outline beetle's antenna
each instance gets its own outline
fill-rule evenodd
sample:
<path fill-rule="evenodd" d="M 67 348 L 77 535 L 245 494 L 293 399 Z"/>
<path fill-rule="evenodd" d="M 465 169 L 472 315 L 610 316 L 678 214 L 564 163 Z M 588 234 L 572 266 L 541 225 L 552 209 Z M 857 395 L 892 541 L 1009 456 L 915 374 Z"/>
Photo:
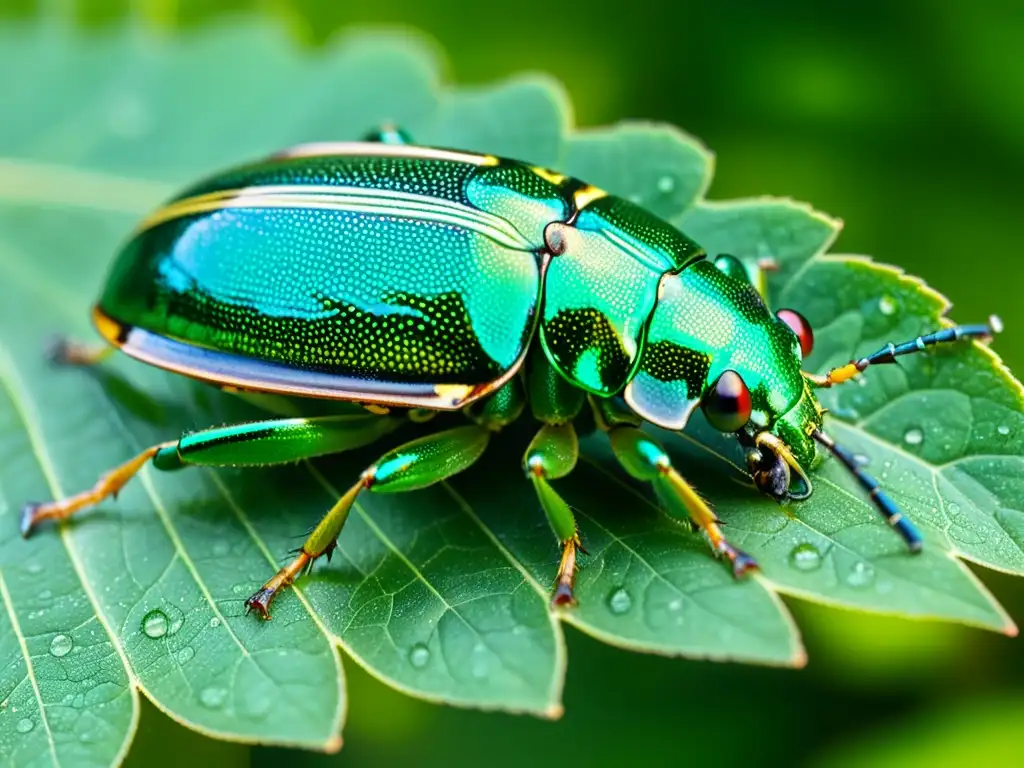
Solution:
<path fill-rule="evenodd" d="M 830 451 L 855 477 L 859 485 L 867 491 L 871 501 L 886 520 L 904 540 L 912 553 L 920 552 L 923 545 L 923 538 L 916 527 L 900 510 L 893 500 L 883 491 L 875 478 L 864 471 L 851 453 L 839 446 L 829 437 L 816 429 L 810 436 Z"/>
<path fill-rule="evenodd" d="M 896 357 L 916 353 L 936 344 L 954 342 L 963 339 L 990 339 L 996 334 L 1002 331 L 1003 325 L 998 316 L 992 315 L 987 324 L 979 324 L 949 327 L 899 344 L 890 343 L 872 354 L 830 371 L 824 376 L 804 374 L 811 384 L 818 387 L 825 388 L 847 381 L 857 376 L 871 365 L 896 363 Z"/>

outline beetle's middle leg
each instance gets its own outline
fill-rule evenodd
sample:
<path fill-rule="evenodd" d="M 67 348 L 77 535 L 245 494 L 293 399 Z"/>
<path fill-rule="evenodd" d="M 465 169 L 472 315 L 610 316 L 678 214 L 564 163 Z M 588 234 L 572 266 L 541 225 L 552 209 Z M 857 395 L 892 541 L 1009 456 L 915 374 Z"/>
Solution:
<path fill-rule="evenodd" d="M 543 351 L 538 347 L 530 358 L 527 379 L 530 406 L 534 417 L 544 424 L 528 447 L 523 458 L 523 467 L 534 488 L 541 506 L 561 547 L 562 552 L 552 598 L 552 605 L 575 605 L 573 590 L 577 569 L 577 554 L 583 549 L 574 516 L 569 506 L 548 482 L 570 474 L 576 464 L 578 456 L 578 441 L 572 422 L 582 408 L 585 401 L 585 393 L 567 382 L 551 365 Z"/>
<path fill-rule="evenodd" d="M 356 483 L 340 497 L 313 530 L 292 561 L 282 568 L 246 601 L 246 607 L 268 620 L 270 605 L 277 595 L 318 558 L 324 555 L 330 556 L 357 496 L 364 490 L 377 493 L 397 493 L 421 489 L 446 479 L 470 467 L 483 454 L 492 433 L 486 426 L 472 425 L 446 430 L 411 441 L 383 455 L 363 472 Z"/>

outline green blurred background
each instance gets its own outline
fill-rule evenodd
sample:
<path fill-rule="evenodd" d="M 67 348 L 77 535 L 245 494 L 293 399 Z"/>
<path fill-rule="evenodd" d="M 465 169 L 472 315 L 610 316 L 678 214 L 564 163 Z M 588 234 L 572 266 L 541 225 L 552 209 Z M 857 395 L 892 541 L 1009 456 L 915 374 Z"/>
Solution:
<path fill-rule="evenodd" d="M 546 0 L 471 4 L 422 0 L 265 0 L 89 0 L 0 0 L 3 16 L 32 16 L 48 5 L 73 5 L 83 25 L 101 27 L 133 16 L 175 34 L 200 25 L 230 24 L 233 13 L 256 12 L 279 21 L 304 45 L 321 46 L 337 29 L 353 24 L 402 24 L 428 32 L 448 51 L 449 78 L 463 84 L 482 83 L 524 70 L 546 70 L 567 85 L 580 126 L 637 118 L 674 122 L 701 138 L 720 158 L 711 196 L 721 198 L 769 193 L 802 199 L 848 222 L 836 250 L 870 254 L 925 278 L 954 301 L 956 319 L 975 322 L 997 312 L 1009 327 L 996 348 L 1016 371 L 1024 371 L 1024 309 L 1019 262 L 1024 171 L 1024 4 L 961 0 L 713 2 L 635 0 L 556 4 Z M 317 765 L 675 765 L 679 764 L 960 765 L 969 760 L 1024 765 L 1024 643 L 962 628 L 859 616 L 789 601 L 805 634 L 811 665 L 799 672 L 637 656 L 611 650 L 567 627 L 570 663 L 565 695 L 566 715 L 558 723 L 432 706 L 394 693 L 349 662 L 350 711 L 343 752 L 330 757 L 221 744 L 188 733 L 148 706 L 128 764 Z M 1024 621 L 1024 583 L 985 572 L 984 579 L 1019 622 Z"/>

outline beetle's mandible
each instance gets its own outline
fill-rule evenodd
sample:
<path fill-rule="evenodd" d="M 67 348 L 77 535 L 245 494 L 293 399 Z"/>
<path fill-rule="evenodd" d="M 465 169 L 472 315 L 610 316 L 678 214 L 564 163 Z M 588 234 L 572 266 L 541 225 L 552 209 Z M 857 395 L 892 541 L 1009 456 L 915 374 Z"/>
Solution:
<path fill-rule="evenodd" d="M 430 411 L 463 411 L 468 424 L 427 435 L 389 451 L 367 468 L 317 525 L 295 557 L 247 600 L 247 607 L 268 619 L 271 601 L 315 560 L 332 552 L 354 499 L 362 492 L 393 493 L 422 488 L 468 468 L 481 456 L 491 437 L 528 407 L 540 426 L 523 459 L 523 468 L 562 548 L 552 603 L 571 605 L 581 539 L 571 510 L 550 482 L 573 471 L 579 451 L 573 421 L 588 401 L 621 466 L 688 514 L 738 577 L 757 564 L 728 542 L 714 514 L 642 424 L 680 430 L 699 406 L 712 426 L 738 437 L 756 487 L 778 501 L 808 497 L 819 444 L 846 466 L 913 553 L 922 547 L 921 534 L 855 460 L 822 431 L 823 412 L 814 390 L 845 382 L 873 366 L 942 342 L 992 336 L 998 324 L 949 327 L 883 349 L 819 376 L 801 370 L 814 338 L 806 319 L 793 310 L 768 311 L 757 266 L 721 253 L 710 259 L 694 241 L 642 208 L 569 176 L 489 155 L 412 146 L 399 131 L 385 130 L 374 141 L 300 146 L 198 183 L 145 219 L 115 260 L 92 318 L 108 345 L 144 362 L 230 390 L 351 402 L 353 412 L 306 418 L 280 418 L 202 431 L 149 448 L 102 476 L 92 489 L 63 500 L 24 506 L 21 531 L 27 536 L 43 520 L 61 520 L 114 494 L 147 462 L 164 471 L 192 465 L 260 465 L 291 462 L 366 445 Z M 66 343 L 58 353 L 65 362 L 90 362 L 99 355 Z"/>

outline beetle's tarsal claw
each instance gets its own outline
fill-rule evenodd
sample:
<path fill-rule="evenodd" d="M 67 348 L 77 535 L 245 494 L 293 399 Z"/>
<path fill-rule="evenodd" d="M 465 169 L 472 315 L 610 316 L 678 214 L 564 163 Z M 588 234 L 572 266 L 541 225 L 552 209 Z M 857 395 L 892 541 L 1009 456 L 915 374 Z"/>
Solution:
<path fill-rule="evenodd" d="M 577 553 L 580 548 L 579 536 L 575 536 L 562 543 L 563 549 L 554 591 L 551 602 L 552 607 L 565 607 L 577 605 L 573 590 L 577 567 Z"/>
<path fill-rule="evenodd" d="M 269 609 L 272 602 L 278 594 L 293 582 L 298 575 L 306 571 L 312 563 L 315 558 L 301 551 L 292 562 L 282 568 L 245 602 L 248 612 L 255 611 L 265 620 L 270 618 Z"/>
<path fill-rule="evenodd" d="M 571 607 L 577 604 L 571 585 L 559 582 L 555 589 L 551 601 L 552 607 Z"/>
<path fill-rule="evenodd" d="M 28 538 L 33 531 L 37 520 L 36 512 L 42 504 L 37 503 L 25 503 L 21 509 L 20 524 L 20 532 L 23 538 Z"/>
<path fill-rule="evenodd" d="M 275 591 L 267 587 L 263 587 L 247 599 L 245 603 L 247 614 L 255 611 L 262 620 L 270 620 L 269 606 L 275 595 Z"/>
<path fill-rule="evenodd" d="M 724 552 L 725 557 L 730 560 L 734 577 L 738 579 L 743 577 L 751 571 L 759 570 L 759 566 L 757 562 L 753 557 L 742 551 L 730 546 L 728 550 Z"/>

